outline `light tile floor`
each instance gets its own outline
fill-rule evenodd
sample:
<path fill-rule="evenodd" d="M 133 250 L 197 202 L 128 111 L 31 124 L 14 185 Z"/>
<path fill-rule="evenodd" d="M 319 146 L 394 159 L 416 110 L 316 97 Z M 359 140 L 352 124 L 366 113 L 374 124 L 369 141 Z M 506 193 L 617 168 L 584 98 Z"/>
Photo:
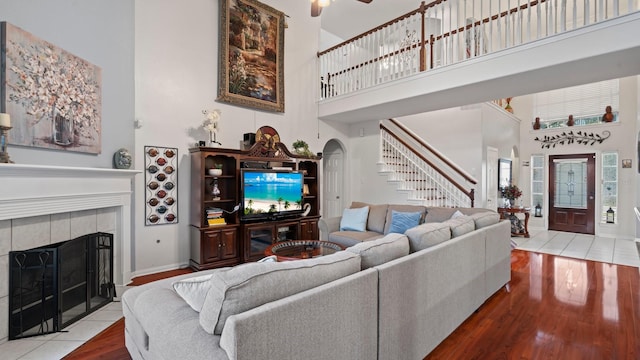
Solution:
<path fill-rule="evenodd" d="M 581 259 L 629 266 L 640 267 L 640 263 L 639 248 L 635 239 L 608 238 L 591 235 L 552 231 L 540 230 L 532 230 L 530 232 L 531 238 L 515 237 L 512 238 L 512 242 L 516 244 L 517 249 Z"/>
<path fill-rule="evenodd" d="M 118 320 L 123 317 L 122 308 L 121 303 L 117 300 L 107 305 L 88 316 L 78 321 L 66 328 L 61 332 L 15 340 L 8 341 L 0 345 L 0 359 L 7 360 L 56 360 L 61 358 L 73 351 L 87 341 L 107 328 Z M 118 288 L 118 294 L 121 294 L 124 290 Z"/>

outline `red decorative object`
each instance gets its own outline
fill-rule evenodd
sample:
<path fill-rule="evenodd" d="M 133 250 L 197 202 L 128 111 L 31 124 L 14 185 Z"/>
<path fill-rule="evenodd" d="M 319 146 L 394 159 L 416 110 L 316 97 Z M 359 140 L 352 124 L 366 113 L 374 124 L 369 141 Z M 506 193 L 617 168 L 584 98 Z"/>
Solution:
<path fill-rule="evenodd" d="M 178 211 L 177 200 L 178 154 L 178 148 L 171 148 L 155 146 L 145 146 L 144 150 L 145 158 L 145 181 L 147 186 L 145 190 L 145 225 L 150 225 L 173 224 L 178 222 L 177 209 Z"/>
<path fill-rule="evenodd" d="M 567 122 L 567 126 L 574 126 L 575 122 L 574 123 L 573 115 L 569 115 L 568 121 Z"/>
<path fill-rule="evenodd" d="M 540 129 L 541 125 L 540 123 L 540 119 L 541 118 L 537 117 L 536 116 L 535 121 L 533 125 L 533 129 L 536 130 Z"/>
<path fill-rule="evenodd" d="M 508 185 L 510 186 L 505 186 L 502 190 L 502 197 L 513 201 L 514 200 L 522 196 L 522 191 L 515 185 Z"/>
<path fill-rule="evenodd" d="M 614 119 L 614 113 L 613 115 L 611 106 L 607 106 L 605 112 L 605 113 L 602 118 L 602 122 L 612 122 Z"/>

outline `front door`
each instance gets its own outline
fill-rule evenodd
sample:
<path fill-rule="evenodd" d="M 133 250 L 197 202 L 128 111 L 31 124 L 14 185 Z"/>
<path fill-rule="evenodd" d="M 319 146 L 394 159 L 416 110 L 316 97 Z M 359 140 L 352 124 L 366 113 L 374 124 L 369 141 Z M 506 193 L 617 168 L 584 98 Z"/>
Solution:
<path fill-rule="evenodd" d="M 554 230 L 590 234 L 594 234 L 595 216 L 595 154 L 578 154 L 576 155 L 555 155 L 549 157 L 549 230 Z"/>

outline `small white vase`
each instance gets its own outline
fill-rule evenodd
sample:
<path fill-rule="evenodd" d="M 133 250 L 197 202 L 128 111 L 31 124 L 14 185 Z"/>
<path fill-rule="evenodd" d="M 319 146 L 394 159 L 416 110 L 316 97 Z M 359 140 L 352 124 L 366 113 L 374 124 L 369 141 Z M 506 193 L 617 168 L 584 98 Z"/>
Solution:
<path fill-rule="evenodd" d="M 214 176 L 218 176 L 222 175 L 222 169 L 214 168 L 210 168 L 212 169 L 208 169 L 208 174 Z"/>

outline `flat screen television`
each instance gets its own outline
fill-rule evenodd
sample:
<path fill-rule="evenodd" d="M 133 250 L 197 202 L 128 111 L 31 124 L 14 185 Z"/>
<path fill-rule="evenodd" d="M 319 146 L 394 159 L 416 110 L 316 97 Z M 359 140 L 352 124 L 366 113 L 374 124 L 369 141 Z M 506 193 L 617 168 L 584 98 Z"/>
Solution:
<path fill-rule="evenodd" d="M 262 169 L 241 169 L 241 181 L 242 207 L 241 217 L 243 220 L 274 218 L 297 215 L 302 213 L 303 197 L 303 190 L 304 178 L 302 173 L 288 170 Z"/>

